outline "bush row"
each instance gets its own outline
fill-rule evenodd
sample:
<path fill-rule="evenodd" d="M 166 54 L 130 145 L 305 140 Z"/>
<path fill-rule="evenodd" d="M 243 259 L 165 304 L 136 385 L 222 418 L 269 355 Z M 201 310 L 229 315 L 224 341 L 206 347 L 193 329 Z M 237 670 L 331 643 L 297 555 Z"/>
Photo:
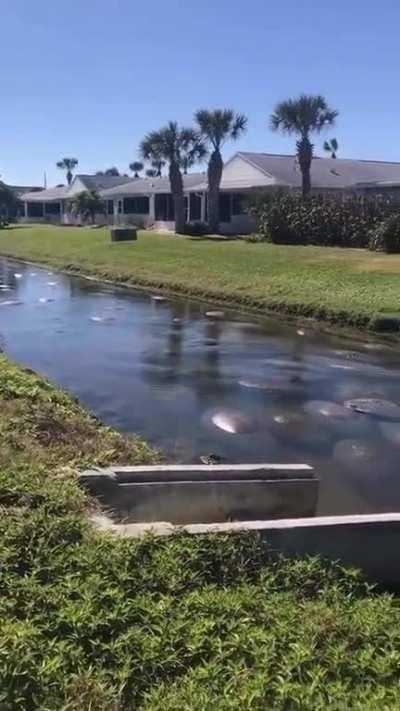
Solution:
<path fill-rule="evenodd" d="M 312 196 L 305 200 L 298 194 L 287 192 L 279 192 L 272 194 L 261 194 L 254 197 L 250 204 L 249 211 L 256 217 L 258 226 L 256 240 L 264 240 L 279 244 L 296 244 L 301 245 L 310 244 L 324 246 L 361 247 L 400 253 L 400 203 L 392 198 L 381 196 L 366 197 L 362 196 L 340 197 L 328 196 Z"/>

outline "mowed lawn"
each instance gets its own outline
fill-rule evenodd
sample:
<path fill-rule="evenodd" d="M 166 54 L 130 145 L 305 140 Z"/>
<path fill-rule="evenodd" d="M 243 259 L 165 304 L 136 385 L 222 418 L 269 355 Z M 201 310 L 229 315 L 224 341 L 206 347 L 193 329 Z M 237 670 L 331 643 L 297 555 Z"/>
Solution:
<path fill-rule="evenodd" d="M 388 255 L 357 249 L 345 249 L 320 247 L 298 247 L 248 243 L 241 240 L 223 240 L 186 237 L 141 231 L 137 243 L 125 243 L 111 244 L 108 228 L 72 228 L 48 226 L 18 226 L 0 232 L 0 254 L 10 255 L 48 264 L 60 268 L 107 278 L 121 282 L 154 287 L 226 301 L 252 308 L 267 308 L 366 326 L 370 318 L 380 314 L 400 315 L 400 255 Z"/>

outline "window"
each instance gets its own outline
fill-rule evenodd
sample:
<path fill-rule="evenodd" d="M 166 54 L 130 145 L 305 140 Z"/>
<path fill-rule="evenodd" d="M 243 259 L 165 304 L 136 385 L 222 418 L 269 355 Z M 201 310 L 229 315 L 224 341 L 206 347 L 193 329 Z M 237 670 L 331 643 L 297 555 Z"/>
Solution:
<path fill-rule="evenodd" d="M 149 197 L 135 197 L 133 198 L 124 198 L 123 205 L 123 210 L 124 214 L 138 214 L 142 215 L 145 214 L 149 214 Z"/>
<path fill-rule="evenodd" d="M 43 203 L 39 202 L 28 202 L 27 207 L 28 217 L 32 218 L 36 218 L 43 217 Z"/>
<path fill-rule="evenodd" d="M 107 214 L 109 215 L 113 215 L 114 206 L 113 204 L 113 200 L 108 200 L 107 203 Z"/>
<path fill-rule="evenodd" d="M 58 202 L 52 202 L 48 203 L 45 203 L 44 208 L 44 212 L 46 215 L 53 216 L 59 216 L 60 214 L 60 203 Z"/>
<path fill-rule="evenodd" d="M 232 196 L 232 215 L 241 215 L 246 214 L 246 206 L 245 195 L 242 193 L 234 193 Z"/>
<path fill-rule="evenodd" d="M 230 222 L 231 218 L 231 193 L 220 193 L 219 200 L 219 212 L 220 222 Z"/>
<path fill-rule="evenodd" d="M 174 206 L 172 196 L 171 194 L 156 194 L 155 199 L 155 219 L 158 221 L 174 221 Z"/>
<path fill-rule="evenodd" d="M 201 198 L 198 194 L 194 193 L 190 193 L 190 220 L 201 220 Z"/>

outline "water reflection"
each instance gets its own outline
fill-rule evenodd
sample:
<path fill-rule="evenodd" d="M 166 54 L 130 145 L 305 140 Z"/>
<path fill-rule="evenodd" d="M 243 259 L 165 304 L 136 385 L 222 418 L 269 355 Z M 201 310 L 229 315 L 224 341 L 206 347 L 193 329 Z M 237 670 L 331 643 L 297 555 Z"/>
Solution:
<path fill-rule="evenodd" d="M 305 335 L 298 335 L 296 327 L 271 319 L 254 322 L 233 313 L 205 316 L 214 310 L 202 304 L 179 300 L 155 301 L 146 293 L 121 289 L 87 280 L 68 277 L 3 259 L 0 263 L 0 347 L 5 347 L 15 359 L 44 373 L 75 393 L 106 422 L 125 431 L 134 431 L 163 448 L 168 459 L 191 463 L 212 455 L 231 462 L 305 462 L 314 464 L 321 479 L 319 514 L 398 510 L 400 506 L 400 473 L 398 463 L 400 447 L 400 361 L 398 348 L 321 336 L 303 329 Z M 396 407 L 378 411 L 355 412 L 344 405 L 356 399 L 390 401 Z"/>

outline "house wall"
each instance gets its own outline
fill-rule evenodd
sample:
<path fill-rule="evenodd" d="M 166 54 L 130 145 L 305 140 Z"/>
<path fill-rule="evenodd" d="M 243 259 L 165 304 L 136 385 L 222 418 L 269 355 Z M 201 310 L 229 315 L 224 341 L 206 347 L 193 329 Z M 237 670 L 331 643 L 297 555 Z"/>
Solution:
<path fill-rule="evenodd" d="M 225 183 L 233 191 L 235 191 L 235 183 L 237 184 L 239 190 L 242 183 L 258 186 L 273 186 L 276 182 L 272 176 L 270 177 L 243 159 L 239 156 L 235 156 L 225 164 L 223 172 L 223 178 L 221 186 L 223 188 Z"/>

